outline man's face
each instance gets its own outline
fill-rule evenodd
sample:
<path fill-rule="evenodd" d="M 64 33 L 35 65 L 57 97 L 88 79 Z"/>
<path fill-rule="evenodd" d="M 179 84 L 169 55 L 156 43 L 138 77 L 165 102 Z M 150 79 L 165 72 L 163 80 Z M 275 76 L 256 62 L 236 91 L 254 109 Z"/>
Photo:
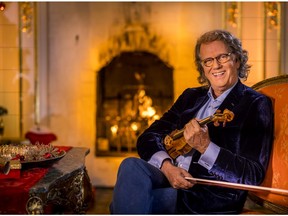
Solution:
<path fill-rule="evenodd" d="M 202 44 L 200 48 L 200 57 L 202 61 L 202 68 L 203 66 L 205 76 L 209 81 L 216 97 L 220 95 L 226 90 L 231 87 L 237 82 L 238 78 L 238 74 L 237 70 L 240 65 L 239 61 L 236 61 L 234 54 L 232 52 L 229 56 L 229 51 L 225 45 L 222 41 L 213 41 L 213 42 Z M 218 61 L 215 58 L 217 57 Z M 219 61 L 223 63 L 219 63 Z"/>

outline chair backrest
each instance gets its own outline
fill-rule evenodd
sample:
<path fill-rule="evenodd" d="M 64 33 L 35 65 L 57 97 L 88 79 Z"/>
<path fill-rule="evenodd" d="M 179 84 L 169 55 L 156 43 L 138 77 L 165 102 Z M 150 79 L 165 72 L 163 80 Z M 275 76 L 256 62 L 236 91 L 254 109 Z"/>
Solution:
<path fill-rule="evenodd" d="M 262 81 L 252 86 L 253 89 L 264 94 L 268 96 L 273 100 L 274 106 L 274 121 L 275 125 L 274 132 L 274 140 L 273 147 L 268 169 L 266 175 L 264 182 L 263 181 L 262 186 L 276 188 L 284 189 L 288 191 L 288 75 L 282 75 L 276 77 L 270 78 Z M 286 207 L 288 207 L 288 197 L 274 194 L 270 193 L 254 193 L 256 196 L 273 204 L 283 206 L 287 211 Z"/>

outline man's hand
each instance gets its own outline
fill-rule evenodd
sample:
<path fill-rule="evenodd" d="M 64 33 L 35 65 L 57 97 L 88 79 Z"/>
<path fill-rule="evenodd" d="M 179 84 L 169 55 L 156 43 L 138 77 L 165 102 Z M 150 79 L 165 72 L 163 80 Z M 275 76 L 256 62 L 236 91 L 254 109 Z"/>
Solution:
<path fill-rule="evenodd" d="M 195 185 L 185 179 L 185 177 L 192 177 L 187 171 L 181 168 L 177 167 L 172 164 L 170 160 L 164 160 L 163 164 L 162 165 L 161 170 L 167 178 L 173 188 L 178 189 L 188 189 Z"/>
<path fill-rule="evenodd" d="M 184 137 L 187 143 L 193 148 L 197 150 L 202 154 L 205 152 L 210 142 L 210 139 L 208 131 L 208 127 L 205 125 L 201 127 L 197 121 L 195 120 L 197 119 L 192 119 L 192 120 L 188 122 L 185 126 L 184 133 Z"/>

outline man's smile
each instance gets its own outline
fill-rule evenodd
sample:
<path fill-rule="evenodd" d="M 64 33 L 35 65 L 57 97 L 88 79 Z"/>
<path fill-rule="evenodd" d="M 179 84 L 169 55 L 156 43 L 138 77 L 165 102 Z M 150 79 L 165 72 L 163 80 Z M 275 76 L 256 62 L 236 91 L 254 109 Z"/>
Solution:
<path fill-rule="evenodd" d="M 215 77 L 222 77 L 220 76 L 224 75 L 225 71 L 221 71 L 223 72 L 215 72 L 211 74 Z"/>

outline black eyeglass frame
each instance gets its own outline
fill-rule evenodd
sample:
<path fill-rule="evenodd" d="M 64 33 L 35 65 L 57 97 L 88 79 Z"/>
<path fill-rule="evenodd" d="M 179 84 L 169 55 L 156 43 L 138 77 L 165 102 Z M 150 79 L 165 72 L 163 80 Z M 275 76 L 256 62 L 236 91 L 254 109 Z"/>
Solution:
<path fill-rule="evenodd" d="M 231 56 L 232 52 L 228 53 L 224 53 L 220 54 L 217 56 L 213 58 L 214 57 L 207 58 L 203 60 L 201 60 L 201 64 L 205 66 L 206 67 L 212 67 L 213 63 L 214 63 L 214 59 L 216 59 L 216 60 L 219 64 L 223 64 L 229 61 Z M 220 62 L 221 57 L 224 57 L 228 58 L 221 62 L 221 60 Z M 211 66 L 209 63 L 207 66 L 207 61 L 210 61 L 211 59 Z"/>

